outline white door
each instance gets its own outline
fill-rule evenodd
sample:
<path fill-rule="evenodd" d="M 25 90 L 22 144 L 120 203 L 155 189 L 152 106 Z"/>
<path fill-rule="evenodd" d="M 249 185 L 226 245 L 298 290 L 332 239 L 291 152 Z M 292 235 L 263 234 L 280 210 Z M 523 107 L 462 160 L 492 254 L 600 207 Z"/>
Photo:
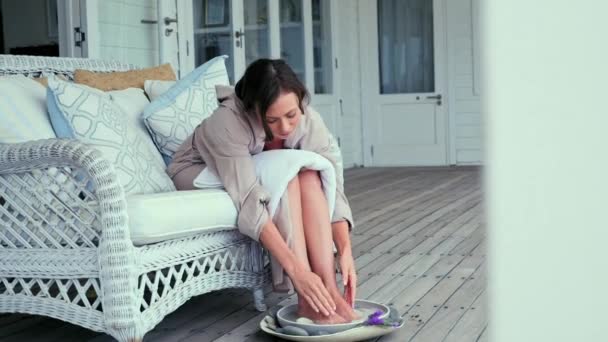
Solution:
<path fill-rule="evenodd" d="M 360 40 L 362 67 L 362 88 L 364 160 L 367 166 L 447 165 L 447 160 L 446 59 L 446 33 L 444 27 L 444 0 L 360 0 Z"/>
<path fill-rule="evenodd" d="M 282 58 L 289 64 L 300 79 L 305 83 L 311 94 L 311 104 L 323 117 L 330 131 L 339 137 L 340 121 L 340 100 L 334 75 L 336 66 L 336 52 L 333 48 L 336 35 L 332 14 L 337 12 L 335 1 L 323 0 L 186 0 L 177 2 L 178 22 L 179 33 L 185 33 L 179 37 L 180 64 L 182 75 L 218 55 L 229 55 L 226 64 L 231 85 L 238 81 L 250 63 L 260 58 Z"/>
<path fill-rule="evenodd" d="M 320 113 L 329 129 L 339 140 L 340 124 L 340 102 L 335 74 L 337 63 L 336 51 L 333 47 L 337 34 L 335 22 L 332 18 L 332 14 L 336 13 L 336 1 L 326 0 L 278 0 L 279 44 L 273 44 L 279 48 L 278 55 L 273 50 L 272 58 L 282 58 L 290 65 L 298 77 L 307 87 L 311 96 L 311 106 Z"/>
<path fill-rule="evenodd" d="M 48 13 L 47 16 L 48 25 L 55 25 L 55 21 L 49 16 L 56 15 L 57 32 L 59 41 L 59 57 L 89 57 L 89 39 L 87 23 L 87 9 L 85 0 L 68 0 L 64 1 L 50 0 L 46 3 Z"/>
<path fill-rule="evenodd" d="M 176 2 L 179 21 L 178 26 L 180 35 L 179 39 L 180 63 L 183 75 L 216 56 L 223 55 L 229 56 L 226 62 L 230 83 L 234 84 L 238 80 L 245 70 L 245 58 L 243 47 L 245 36 L 244 26 L 243 0 L 181 0 Z M 264 31 L 263 24 L 255 27 L 250 27 L 248 32 L 257 31 L 261 37 Z M 250 1 L 254 4 L 258 1 Z"/>
<path fill-rule="evenodd" d="M 178 20 L 176 3 L 175 1 L 157 0 L 156 8 L 157 10 L 157 22 L 158 48 L 159 54 L 158 58 L 159 64 L 170 63 L 179 78 L 180 76 L 179 49 L 178 48 Z"/>
<path fill-rule="evenodd" d="M 305 49 L 306 55 L 306 60 L 312 60 L 312 67 L 308 68 L 307 79 L 312 80 L 306 84 L 311 94 L 311 104 L 322 116 L 328 128 L 341 144 L 340 137 L 341 129 L 342 101 L 338 92 L 339 86 L 337 82 L 338 54 L 334 47 L 337 42 L 337 28 L 336 21 L 331 19 L 337 11 L 337 2 L 329 0 L 312 0 L 310 4 L 311 15 L 306 17 L 311 19 L 311 24 L 305 26 L 310 28 L 307 35 L 310 41 L 306 43 L 313 48 Z"/>

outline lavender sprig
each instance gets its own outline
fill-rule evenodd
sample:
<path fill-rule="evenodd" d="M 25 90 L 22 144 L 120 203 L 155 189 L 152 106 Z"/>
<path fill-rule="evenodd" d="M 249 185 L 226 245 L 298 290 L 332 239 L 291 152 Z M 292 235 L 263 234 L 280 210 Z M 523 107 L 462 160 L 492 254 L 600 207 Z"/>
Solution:
<path fill-rule="evenodd" d="M 366 321 L 361 324 L 371 326 L 376 326 L 393 327 L 395 328 L 401 325 L 402 321 L 397 313 L 389 315 L 389 317 L 385 318 L 381 318 L 384 312 L 381 310 L 376 310 L 375 312 L 369 315 Z M 391 312 L 392 311 L 397 309 L 391 308 Z M 397 319 L 394 318 L 397 317 Z"/>

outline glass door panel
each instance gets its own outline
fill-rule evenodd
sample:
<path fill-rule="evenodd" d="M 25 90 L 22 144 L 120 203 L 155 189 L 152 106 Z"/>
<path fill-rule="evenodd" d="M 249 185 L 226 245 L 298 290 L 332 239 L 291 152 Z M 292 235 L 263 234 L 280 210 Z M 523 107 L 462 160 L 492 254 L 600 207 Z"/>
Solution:
<path fill-rule="evenodd" d="M 331 20 L 330 12 L 331 0 L 312 0 L 312 14 L 313 36 L 313 53 L 314 75 L 314 94 L 329 94 L 333 93 L 333 79 L 332 56 L 332 43 Z"/>
<path fill-rule="evenodd" d="M 245 62 L 247 66 L 254 61 L 260 58 L 268 58 L 270 55 L 270 41 L 269 18 L 268 0 L 248 0 L 243 3 L 244 9 L 245 33 L 245 39 L 244 43 L 245 49 Z"/>
<path fill-rule="evenodd" d="M 380 94 L 429 93 L 435 92 L 434 58 L 433 1 L 423 0 L 378 0 L 378 43 L 380 75 Z"/>
<path fill-rule="evenodd" d="M 306 83 L 305 75 L 304 36 L 303 9 L 302 0 L 279 0 L 280 36 L 280 55 L 291 67 L 299 78 L 301 82 Z"/>
<path fill-rule="evenodd" d="M 216 56 L 223 55 L 227 55 L 231 58 L 226 59 L 226 66 L 228 71 L 230 83 L 234 85 L 234 58 L 235 54 L 233 36 L 232 1 L 228 0 L 192 0 L 194 41 L 194 48 L 195 68 Z"/>

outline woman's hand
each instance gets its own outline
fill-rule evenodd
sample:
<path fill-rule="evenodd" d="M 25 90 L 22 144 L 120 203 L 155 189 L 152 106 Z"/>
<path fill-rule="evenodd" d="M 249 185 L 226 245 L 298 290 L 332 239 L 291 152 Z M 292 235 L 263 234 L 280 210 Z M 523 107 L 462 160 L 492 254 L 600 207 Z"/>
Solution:
<path fill-rule="evenodd" d="M 343 278 L 344 288 L 344 298 L 348 304 L 353 308 L 356 296 L 357 278 L 354 261 L 352 255 L 352 251 L 349 233 L 349 223 L 345 220 L 332 223 L 333 239 L 336 245 L 338 252 L 338 265 Z"/>
<path fill-rule="evenodd" d="M 352 255 L 352 251 L 348 248 L 338 255 L 338 259 L 340 270 L 342 277 L 344 285 L 344 298 L 348 304 L 352 307 L 354 307 L 355 298 L 356 294 L 357 282 L 357 278 L 354 261 Z"/>
<path fill-rule="evenodd" d="M 336 309 L 336 305 L 319 276 L 313 272 L 301 268 L 297 268 L 290 277 L 299 296 L 305 299 L 316 312 L 322 312 L 324 315 L 329 316 L 334 313 Z"/>

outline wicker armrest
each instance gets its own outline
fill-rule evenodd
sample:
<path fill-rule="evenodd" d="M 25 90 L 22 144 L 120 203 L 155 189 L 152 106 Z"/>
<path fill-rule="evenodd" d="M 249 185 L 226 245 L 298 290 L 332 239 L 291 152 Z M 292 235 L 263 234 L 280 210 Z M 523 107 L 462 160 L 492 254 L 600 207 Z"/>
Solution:
<path fill-rule="evenodd" d="M 43 268 L 49 272 L 52 261 L 79 260 L 84 253 L 98 260 L 91 265 L 97 266 L 97 271 L 85 269 L 81 272 L 66 270 L 66 263 L 55 270 L 58 275 L 70 273 L 87 278 L 99 278 L 102 295 L 101 299 L 106 324 L 112 329 L 120 329 L 124 321 L 132 318 L 138 313 L 136 301 L 134 297 L 137 286 L 135 248 L 130 240 L 125 195 L 112 165 L 97 149 L 74 140 L 50 139 L 25 143 L 0 145 L 0 197 L 4 198 L 0 210 L 0 264 L 5 266 L 3 273 L 7 275 L 15 273 L 8 261 L 17 253 L 23 255 L 26 261 L 20 266 L 33 275 Z M 30 252 L 43 252 L 50 261 L 41 266 L 36 262 L 28 262 L 33 257 Z M 92 264 L 82 259 L 83 264 Z"/>
<path fill-rule="evenodd" d="M 124 192 L 118 181 L 114 170 L 110 162 L 104 159 L 99 151 L 87 145 L 73 140 L 57 139 L 50 139 L 17 144 L 0 144 L 0 224 L 5 228 L 0 235 L 1 248 L 96 248 L 104 241 L 110 244 L 126 244 L 123 248 L 132 249 L 127 223 L 126 204 Z"/>

